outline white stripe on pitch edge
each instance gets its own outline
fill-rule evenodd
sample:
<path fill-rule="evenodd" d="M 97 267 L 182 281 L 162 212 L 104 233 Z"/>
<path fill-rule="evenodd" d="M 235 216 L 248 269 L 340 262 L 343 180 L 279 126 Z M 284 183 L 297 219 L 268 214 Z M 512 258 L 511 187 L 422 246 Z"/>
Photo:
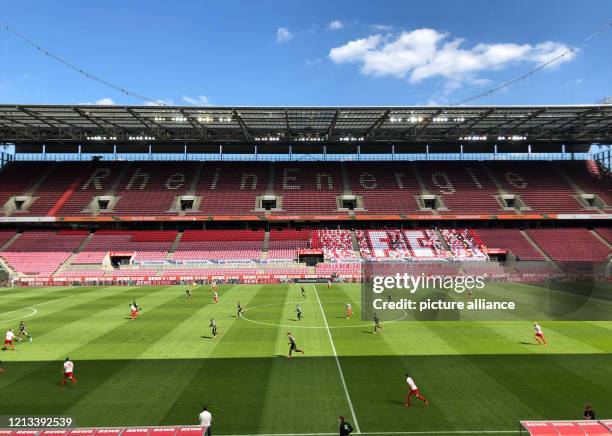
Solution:
<path fill-rule="evenodd" d="M 316 285 L 313 285 L 315 292 L 322 314 L 325 325 L 330 341 L 332 349 L 337 365 L 339 373 L 346 397 L 350 410 L 355 428 L 357 434 L 361 433 L 360 429 L 354 409 L 347 387 L 341 366 L 339 360 L 331 333 L 322 304 L 317 291 Z"/>

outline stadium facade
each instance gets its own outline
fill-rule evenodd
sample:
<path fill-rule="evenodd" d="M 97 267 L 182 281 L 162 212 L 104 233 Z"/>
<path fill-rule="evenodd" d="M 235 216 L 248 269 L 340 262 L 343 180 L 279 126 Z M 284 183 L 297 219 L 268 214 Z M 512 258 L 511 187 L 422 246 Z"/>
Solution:
<path fill-rule="evenodd" d="M 492 279 L 537 280 L 552 276 L 580 275 L 605 279 L 610 277 L 612 245 L 612 180 L 610 170 L 610 145 L 612 141 L 612 106 L 354 107 L 348 108 L 270 107 L 44 106 L 0 105 L 0 164 L 0 264 L 14 283 L 35 284 L 221 281 L 360 280 L 362 261 L 392 261 L 423 274 L 444 270 L 449 274 L 481 273 Z"/>

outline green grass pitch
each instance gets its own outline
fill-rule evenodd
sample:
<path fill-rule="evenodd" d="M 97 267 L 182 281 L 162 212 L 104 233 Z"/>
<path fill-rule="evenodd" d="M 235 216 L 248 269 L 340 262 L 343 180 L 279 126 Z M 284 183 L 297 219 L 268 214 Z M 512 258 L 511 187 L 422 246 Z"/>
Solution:
<path fill-rule="evenodd" d="M 373 335 L 371 325 L 359 319 L 360 286 L 356 285 L 307 285 L 304 299 L 297 285 L 241 285 L 220 287 L 220 303 L 214 304 L 209 286 L 193 287 L 193 300 L 186 302 L 183 287 L 109 287 L 0 289 L 0 328 L 3 333 L 24 318 L 34 341 L 18 343 L 15 351 L 0 352 L 5 372 L 0 375 L 0 414 L 72 415 L 79 426 L 195 424 L 202 404 L 207 403 L 213 413 L 215 435 L 335 433 L 339 413 L 355 424 L 351 406 L 362 434 L 401 434 L 405 432 L 472 433 L 517 431 L 519 419 L 580 419 L 584 401 L 591 403 L 602 419 L 612 415 L 612 322 L 541 321 L 550 346 L 535 346 L 530 320 L 480 321 L 395 322 L 386 324 L 383 333 Z M 428 407 L 417 401 L 411 409 L 403 407 L 406 369 L 411 373 L 422 393 L 431 401 Z M 497 289 L 512 297 L 543 291 L 536 286 L 516 284 L 489 284 L 487 292 Z M 67 355 L 75 361 L 78 386 L 59 386 L 62 361 Z M 286 332 L 291 331 L 305 353 L 289 361 Z M 134 297 L 143 308 L 143 318 L 130 322 L 128 305 Z M 610 285 L 599 289 L 604 309 L 612 307 L 606 296 L 612 294 Z M 209 318 L 216 319 L 220 335 L 216 340 L 210 339 Z M 344 319 L 344 305 L 351 301 L 355 313 L 352 320 Z M 236 318 L 236 304 L 239 300 L 246 309 L 245 319 Z M 299 301 L 305 318 L 297 322 L 294 309 Z"/>

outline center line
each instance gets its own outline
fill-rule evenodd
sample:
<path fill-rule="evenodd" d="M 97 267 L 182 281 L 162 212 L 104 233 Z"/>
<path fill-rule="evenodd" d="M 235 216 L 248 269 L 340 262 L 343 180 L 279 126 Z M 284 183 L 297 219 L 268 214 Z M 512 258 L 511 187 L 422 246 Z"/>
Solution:
<path fill-rule="evenodd" d="M 336 362 L 339 373 L 346 397 L 351 413 L 353 421 L 357 434 L 361 433 L 360 429 L 354 409 L 347 387 L 342 369 L 339 360 L 335 347 L 331 332 L 324 311 L 322 304 L 317 291 L 316 285 L 313 285 L 317 299 L 319 305 L 321 310 L 324 322 L 330 341 L 332 349 Z"/>

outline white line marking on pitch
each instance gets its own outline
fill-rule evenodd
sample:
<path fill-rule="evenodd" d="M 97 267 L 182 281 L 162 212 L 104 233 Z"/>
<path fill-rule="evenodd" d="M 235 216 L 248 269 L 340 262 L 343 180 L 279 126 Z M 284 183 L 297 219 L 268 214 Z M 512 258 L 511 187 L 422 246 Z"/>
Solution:
<path fill-rule="evenodd" d="M 29 318 L 37 314 L 38 310 L 33 307 L 30 306 L 22 308 L 0 314 L 0 316 L 8 314 L 17 312 L 23 310 L 28 309 L 32 312 L 31 313 L 25 316 L 16 318 L 8 319 L 0 319 L 0 322 L 9 322 L 17 320 Z"/>
<path fill-rule="evenodd" d="M 317 285 L 313 285 L 317 299 L 318 303 L 320 307 L 324 322 L 330 341 L 332 349 L 337 365 L 341 380 L 353 420 L 354 425 L 356 430 L 356 434 L 360 434 L 361 432 L 350 396 L 347 387 L 342 369 L 339 360 L 335 347 L 332 335 L 326 317 L 316 286 Z"/>

